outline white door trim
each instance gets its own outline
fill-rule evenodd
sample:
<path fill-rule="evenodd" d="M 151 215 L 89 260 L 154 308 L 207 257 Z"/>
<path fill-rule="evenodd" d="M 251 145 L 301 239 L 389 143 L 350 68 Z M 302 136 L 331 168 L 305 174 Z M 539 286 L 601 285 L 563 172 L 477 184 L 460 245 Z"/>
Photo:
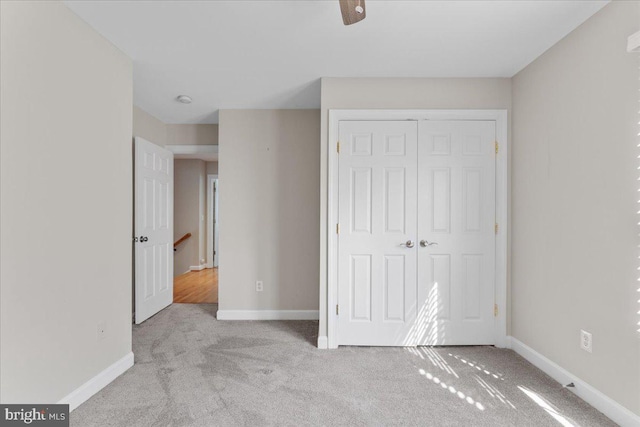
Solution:
<path fill-rule="evenodd" d="M 219 157 L 219 149 L 218 145 L 166 145 L 164 148 L 174 153 L 174 159 L 199 159 L 205 161 L 218 161 Z"/>
<path fill-rule="evenodd" d="M 338 223 L 338 163 L 337 142 L 339 138 L 339 121 L 356 120 L 360 121 L 369 120 L 479 120 L 496 122 L 496 138 L 499 144 L 499 149 L 496 160 L 496 221 L 499 227 L 496 239 L 495 300 L 499 310 L 495 320 L 495 346 L 500 347 L 507 347 L 507 329 L 506 316 L 507 306 L 508 214 L 508 140 L 507 110 L 329 110 L 328 151 L 327 222 L 326 226 L 327 234 L 326 238 L 327 246 L 326 260 L 327 270 L 327 296 L 327 308 L 326 312 L 320 311 L 320 323 L 326 315 L 328 348 L 337 348 L 338 321 L 335 308 L 338 294 L 336 224 Z M 319 341 L 324 342 L 324 337 L 319 337 Z"/>
<path fill-rule="evenodd" d="M 213 230 L 210 228 L 212 219 L 214 215 L 214 197 L 212 197 L 214 181 L 218 179 L 218 174 L 207 174 L 206 200 L 207 206 L 207 215 L 206 232 L 207 250 L 206 267 L 210 268 L 214 267 L 214 249 Z"/>

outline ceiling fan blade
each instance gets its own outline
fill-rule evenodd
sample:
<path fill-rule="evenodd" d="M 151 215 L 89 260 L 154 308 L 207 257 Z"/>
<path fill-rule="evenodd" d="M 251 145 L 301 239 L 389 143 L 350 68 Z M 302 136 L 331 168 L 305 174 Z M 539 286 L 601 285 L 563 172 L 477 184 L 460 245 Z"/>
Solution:
<path fill-rule="evenodd" d="M 364 19 L 366 16 L 365 0 L 339 0 L 343 21 L 344 25 L 350 25 L 358 22 Z"/>

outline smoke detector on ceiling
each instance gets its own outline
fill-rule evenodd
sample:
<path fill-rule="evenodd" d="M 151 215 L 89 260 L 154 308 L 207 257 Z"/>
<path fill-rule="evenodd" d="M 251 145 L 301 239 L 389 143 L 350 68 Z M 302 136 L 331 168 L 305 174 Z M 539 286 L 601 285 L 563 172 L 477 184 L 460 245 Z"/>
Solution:
<path fill-rule="evenodd" d="M 189 104 L 192 103 L 192 98 L 186 95 L 180 95 L 175 99 L 181 103 L 185 104 Z"/>

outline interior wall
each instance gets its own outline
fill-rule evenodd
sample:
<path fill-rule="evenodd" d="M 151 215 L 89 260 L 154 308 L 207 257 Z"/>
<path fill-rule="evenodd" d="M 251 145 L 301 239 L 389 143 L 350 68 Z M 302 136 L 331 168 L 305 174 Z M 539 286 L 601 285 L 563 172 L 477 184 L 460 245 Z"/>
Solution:
<path fill-rule="evenodd" d="M 0 393 L 2 403 L 57 402 L 108 367 L 131 352 L 132 150 L 132 61 L 59 2 L 4 2 L 0 3 L 0 162 L 1 262 L 0 277 Z M 104 337 L 98 336 L 98 323 L 104 323 L 106 330 Z"/>
<path fill-rule="evenodd" d="M 166 124 L 150 114 L 135 105 L 133 111 L 133 135 L 141 137 L 155 144 L 163 147 L 166 145 L 218 145 L 218 124 Z"/>
<path fill-rule="evenodd" d="M 214 162 L 206 162 L 206 173 L 208 174 L 217 175 L 218 173 L 218 162 L 216 161 Z"/>
<path fill-rule="evenodd" d="M 205 232 L 204 210 L 206 206 L 204 200 L 206 189 L 206 173 L 205 162 L 200 160 L 175 159 L 174 164 L 174 241 L 176 241 L 187 233 L 191 233 L 193 236 L 177 247 L 174 253 L 174 277 L 189 271 L 191 266 L 197 266 L 201 264 L 200 260 L 206 257 L 206 239 L 202 238 Z"/>
<path fill-rule="evenodd" d="M 167 143 L 167 125 L 145 111 L 134 105 L 133 110 L 133 136 L 141 137 L 157 145 L 164 147 Z"/>
<path fill-rule="evenodd" d="M 318 259 L 319 189 L 319 153 L 320 115 L 319 110 L 222 110 L 220 114 L 220 157 L 225 160 L 219 164 L 220 189 L 219 194 L 220 246 L 219 292 L 220 310 L 318 310 Z M 264 281 L 264 292 L 256 292 L 256 280 Z"/>
<path fill-rule="evenodd" d="M 640 348 L 638 290 L 638 179 L 638 55 L 626 53 L 626 38 L 640 29 L 640 2 L 612 2 L 519 73 L 513 78 L 512 287 L 512 335 L 519 340 L 636 413 L 640 415 Z M 593 334 L 593 354 L 579 348 L 581 328 Z"/>
<path fill-rule="evenodd" d="M 167 131 L 166 142 L 167 145 L 218 145 L 218 124 L 167 124 L 166 127 Z"/>
<path fill-rule="evenodd" d="M 327 333 L 327 240 L 327 160 L 328 138 L 328 109 L 507 109 L 510 118 L 511 102 L 511 80 L 502 78 L 490 79 L 486 78 L 478 79 L 398 78 L 323 78 L 321 92 L 320 202 L 320 247 L 321 259 L 319 275 L 320 281 L 320 320 L 319 337 L 326 337 Z M 507 307 L 507 323 L 509 326 L 509 307 Z"/>

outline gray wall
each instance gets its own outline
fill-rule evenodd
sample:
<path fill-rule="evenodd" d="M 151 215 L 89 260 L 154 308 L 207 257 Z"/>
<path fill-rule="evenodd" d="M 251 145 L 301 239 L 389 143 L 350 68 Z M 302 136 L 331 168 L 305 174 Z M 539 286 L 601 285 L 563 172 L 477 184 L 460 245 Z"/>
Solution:
<path fill-rule="evenodd" d="M 166 127 L 167 130 L 166 145 L 218 145 L 218 124 L 167 124 Z"/>
<path fill-rule="evenodd" d="M 320 153 L 319 149 L 320 115 L 319 110 L 222 110 L 220 114 L 220 152 L 219 177 L 221 185 L 219 195 L 220 245 L 219 298 L 221 310 L 318 310 L 318 249 Z M 255 291 L 255 280 L 264 280 L 264 291 L 259 293 Z"/>
<path fill-rule="evenodd" d="M 2 54 L 0 65 L 0 186 L 1 247 L 0 292 L 0 392 L 2 403 L 57 402 L 108 367 L 131 352 L 132 148 L 132 62 L 60 2 L 4 2 L 0 4 L 0 47 Z M 98 340 L 97 327 L 103 321 L 106 326 L 105 338 Z"/>
<path fill-rule="evenodd" d="M 640 414 L 640 335 L 637 330 L 640 319 L 638 284 L 638 181 L 638 70 L 638 55 L 626 53 L 626 38 L 640 29 L 640 2 L 612 2 L 513 78 L 512 335 L 516 338 L 633 411 Z M 579 329 L 593 332 L 593 353 L 589 354 L 579 348 Z"/>
<path fill-rule="evenodd" d="M 321 124 L 320 171 L 321 175 L 320 224 L 320 325 L 319 336 L 326 336 L 327 318 L 326 298 L 327 294 L 326 257 L 327 167 L 328 109 L 505 109 L 511 111 L 511 79 L 442 79 L 420 78 L 323 78 L 321 93 Z"/>
<path fill-rule="evenodd" d="M 145 111 L 134 105 L 133 110 L 133 136 L 139 136 L 157 145 L 164 147 L 167 143 L 167 125 Z"/>
<path fill-rule="evenodd" d="M 210 162 L 206 162 L 206 173 L 208 174 L 217 175 L 218 173 L 218 163 L 217 161 L 213 162 L 214 161 Z"/>
<path fill-rule="evenodd" d="M 171 145 L 218 145 L 218 125 L 214 124 L 166 124 L 135 105 L 133 111 L 133 135 L 141 137 L 160 146 Z"/>

